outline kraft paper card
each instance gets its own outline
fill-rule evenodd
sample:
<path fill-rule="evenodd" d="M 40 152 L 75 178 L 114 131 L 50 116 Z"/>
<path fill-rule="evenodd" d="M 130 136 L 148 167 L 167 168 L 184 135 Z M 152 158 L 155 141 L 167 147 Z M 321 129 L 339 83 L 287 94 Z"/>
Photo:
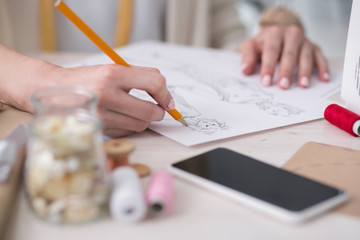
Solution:
<path fill-rule="evenodd" d="M 351 215 L 356 217 L 360 217 L 360 151 L 329 145 L 314 142 L 310 142 L 303 145 L 298 151 L 283 167 L 283 168 L 301 175 L 341 189 L 347 192 L 350 197 L 349 201 L 334 210 L 334 211 L 345 214 Z"/>

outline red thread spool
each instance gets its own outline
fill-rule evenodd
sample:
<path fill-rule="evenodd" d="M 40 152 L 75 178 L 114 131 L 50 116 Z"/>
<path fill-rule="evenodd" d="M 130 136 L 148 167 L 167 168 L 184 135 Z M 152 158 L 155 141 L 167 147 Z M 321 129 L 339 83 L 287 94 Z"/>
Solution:
<path fill-rule="evenodd" d="M 357 137 L 360 136 L 360 116 L 336 104 L 331 104 L 325 109 L 324 114 L 325 119 L 329 122 L 336 126 L 352 135 Z"/>

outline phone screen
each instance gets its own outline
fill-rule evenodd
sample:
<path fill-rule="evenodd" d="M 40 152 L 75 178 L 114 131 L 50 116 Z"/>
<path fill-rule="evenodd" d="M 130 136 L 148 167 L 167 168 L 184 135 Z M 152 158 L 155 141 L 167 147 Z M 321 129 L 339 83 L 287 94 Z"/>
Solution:
<path fill-rule="evenodd" d="M 173 164 L 172 166 L 227 187 L 241 192 L 267 202 L 292 211 L 300 211 L 328 199 L 343 193 L 343 191 L 295 174 L 259 161 L 244 155 L 223 148 L 219 148 L 192 158 Z"/>

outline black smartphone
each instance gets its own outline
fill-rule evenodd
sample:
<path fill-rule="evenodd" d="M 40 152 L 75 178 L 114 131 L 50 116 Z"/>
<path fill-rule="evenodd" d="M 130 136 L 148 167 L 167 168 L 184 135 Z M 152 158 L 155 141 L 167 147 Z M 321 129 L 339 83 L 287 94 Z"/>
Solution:
<path fill-rule="evenodd" d="M 293 222 L 298 222 L 303 221 L 322 213 L 342 203 L 348 199 L 347 195 L 344 191 L 265 163 L 233 151 L 223 148 L 218 148 L 213 150 L 191 158 L 175 163 L 170 166 L 170 171 L 176 175 L 227 196 L 286 221 Z"/>

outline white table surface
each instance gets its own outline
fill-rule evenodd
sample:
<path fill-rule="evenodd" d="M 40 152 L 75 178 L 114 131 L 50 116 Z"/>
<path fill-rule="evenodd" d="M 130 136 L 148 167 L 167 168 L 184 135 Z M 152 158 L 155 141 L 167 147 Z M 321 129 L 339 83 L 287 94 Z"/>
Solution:
<path fill-rule="evenodd" d="M 137 224 L 126 224 L 114 221 L 109 217 L 88 224 L 68 226 L 53 225 L 37 219 L 30 210 L 22 190 L 19 196 L 16 209 L 14 213 L 8 239 L 21 240 L 60 240 L 82 239 L 86 240 L 105 239 L 111 240 L 126 239 L 278 239 L 360 239 L 360 218 L 331 212 L 304 224 L 296 225 L 289 225 L 264 215 L 241 204 L 233 202 L 223 197 L 198 187 L 179 179 L 175 179 L 175 196 L 173 213 L 169 216 L 152 219 L 147 219 Z M 323 120 L 317 120 L 241 136 L 192 147 L 185 147 L 150 130 L 128 137 L 136 146 L 136 150 L 130 157 L 130 161 L 145 163 L 151 167 L 153 171 L 166 168 L 170 163 L 219 147 L 224 147 L 253 157 L 276 166 L 280 167 L 305 143 L 312 141 L 360 150 L 360 139 L 354 137 Z M 57 64 L 67 63 L 71 60 L 77 60 L 85 55 L 71 54 L 73 55 L 44 55 L 41 57 Z M 144 188 L 148 179 L 144 180 Z"/>

